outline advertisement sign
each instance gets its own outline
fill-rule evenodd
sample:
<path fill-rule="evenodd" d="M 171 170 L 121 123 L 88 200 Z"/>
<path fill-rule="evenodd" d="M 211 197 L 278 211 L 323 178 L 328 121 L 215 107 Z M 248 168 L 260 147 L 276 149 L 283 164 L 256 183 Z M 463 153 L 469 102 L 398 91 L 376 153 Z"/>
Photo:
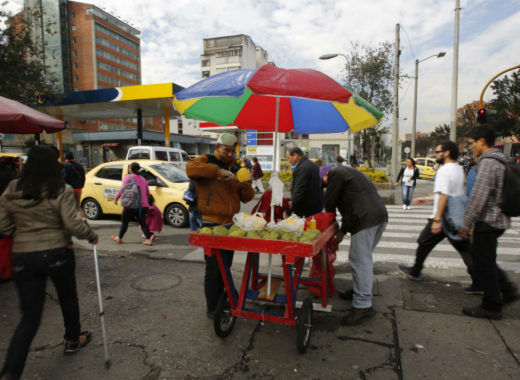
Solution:
<path fill-rule="evenodd" d="M 273 146 L 248 146 L 246 149 L 246 156 L 250 161 L 255 156 L 258 160 L 260 165 L 263 171 L 273 171 L 273 161 L 274 151 Z"/>

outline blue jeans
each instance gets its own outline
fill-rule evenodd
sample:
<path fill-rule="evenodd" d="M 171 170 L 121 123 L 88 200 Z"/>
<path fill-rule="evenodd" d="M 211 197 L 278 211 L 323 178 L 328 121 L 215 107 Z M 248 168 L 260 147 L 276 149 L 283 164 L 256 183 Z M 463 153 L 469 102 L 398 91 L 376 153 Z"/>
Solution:
<path fill-rule="evenodd" d="M 415 186 L 408 186 L 403 183 L 401 183 L 402 195 L 402 199 L 403 205 L 409 206 L 411 202 Z"/>
<path fill-rule="evenodd" d="M 191 211 L 189 215 L 190 230 L 193 231 L 197 230 L 197 229 L 202 227 L 202 214 L 196 209 L 192 211 Z"/>

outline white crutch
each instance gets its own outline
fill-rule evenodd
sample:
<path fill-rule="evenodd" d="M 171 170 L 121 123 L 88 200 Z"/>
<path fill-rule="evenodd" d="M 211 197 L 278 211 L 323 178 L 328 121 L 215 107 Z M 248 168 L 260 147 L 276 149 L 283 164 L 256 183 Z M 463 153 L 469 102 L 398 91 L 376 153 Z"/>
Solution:
<path fill-rule="evenodd" d="M 105 325 L 104 320 L 104 312 L 102 300 L 101 286 L 100 281 L 97 250 L 97 247 L 94 243 L 93 248 L 95 268 L 96 280 L 99 308 L 99 312 L 101 323 L 103 343 L 104 348 L 105 368 L 109 369 L 110 365 L 110 360 L 108 350 L 107 338 Z"/>

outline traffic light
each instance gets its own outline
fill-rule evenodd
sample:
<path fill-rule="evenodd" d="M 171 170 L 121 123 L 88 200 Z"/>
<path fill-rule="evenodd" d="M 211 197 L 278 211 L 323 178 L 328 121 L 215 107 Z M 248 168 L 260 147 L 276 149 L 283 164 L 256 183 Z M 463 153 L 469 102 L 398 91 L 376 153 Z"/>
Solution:
<path fill-rule="evenodd" d="M 482 108 L 477 111 L 476 119 L 476 123 L 480 125 L 482 125 L 486 123 L 487 119 L 486 110 L 485 108 Z"/>

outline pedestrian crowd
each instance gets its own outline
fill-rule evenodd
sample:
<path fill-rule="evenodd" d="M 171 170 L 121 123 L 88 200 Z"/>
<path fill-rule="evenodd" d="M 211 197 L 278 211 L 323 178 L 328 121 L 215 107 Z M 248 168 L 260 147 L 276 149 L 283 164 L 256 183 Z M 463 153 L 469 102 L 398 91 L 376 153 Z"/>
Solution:
<path fill-rule="evenodd" d="M 13 334 L 0 375 L 0 379 L 18 379 L 22 374 L 30 345 L 38 329 L 44 305 L 46 278 L 51 279 L 57 291 L 64 322 L 64 354 L 75 354 L 91 340 L 91 334 L 81 329 L 75 274 L 75 263 L 71 235 L 97 244 L 99 238 L 84 219 L 79 203 L 85 179 L 83 167 L 75 161 L 73 154 L 66 154 L 64 166 L 60 166 L 56 151 L 41 145 L 30 150 L 26 166 L 19 173 L 11 167 L 1 166 L 0 235 L 11 237 L 13 277 L 20 302 L 22 317 Z M 466 316 L 481 318 L 502 319 L 502 307 L 520 298 L 517 287 L 497 264 L 497 240 L 511 225 L 510 215 L 502 207 L 504 200 L 504 181 L 508 174 L 505 156 L 493 148 L 495 139 L 494 131 L 484 126 L 478 126 L 469 131 L 468 142 L 477 162 L 468 173 L 468 187 L 464 187 L 465 170 L 457 163 L 459 153 L 458 146 L 452 141 L 444 141 L 435 148 L 435 159 L 440 166 L 434 179 L 432 196 L 412 198 L 419 174 L 413 159 L 408 159 L 394 182 L 401 188 L 403 209 L 408 210 L 413 206 L 433 201 L 432 212 L 418 238 L 414 266 L 398 265 L 398 269 L 408 278 L 418 281 L 427 256 L 442 240 L 447 239 L 460 254 L 472 282 L 463 292 L 483 295 L 480 304 L 461 310 Z M 341 223 L 334 238 L 338 245 L 350 234 L 348 258 L 352 273 L 352 289 L 344 289 L 339 297 L 352 302 L 352 308 L 341 318 L 344 325 L 357 325 L 377 314 L 372 305 L 373 289 L 373 253 L 382 237 L 388 222 L 388 212 L 374 185 L 363 172 L 351 166 L 341 156 L 337 156 L 337 167 L 310 160 L 299 147 L 293 146 L 284 153 L 292 169 L 291 198 L 275 209 L 275 221 L 293 215 L 304 218 L 323 212 L 340 213 Z M 232 133 L 221 133 L 213 154 L 203 154 L 187 162 L 186 172 L 191 181 L 183 198 L 189 206 L 190 230 L 233 223 L 233 215 L 239 213 L 241 202 L 250 202 L 257 193 L 263 196 L 255 209 L 267 216 L 273 192 L 264 189 L 262 167 L 257 157 L 236 159 L 237 139 Z M 114 200 L 122 203 L 123 209 L 119 234 L 110 238 L 120 245 L 131 221 L 138 220 L 145 245 L 151 245 L 163 226 L 163 218 L 154 201 L 138 162 L 131 165 Z M 226 295 L 216 255 L 204 255 L 205 263 L 203 282 L 207 318 L 214 318 L 219 301 Z M 225 266 L 232 267 L 234 251 L 220 250 Z"/>

